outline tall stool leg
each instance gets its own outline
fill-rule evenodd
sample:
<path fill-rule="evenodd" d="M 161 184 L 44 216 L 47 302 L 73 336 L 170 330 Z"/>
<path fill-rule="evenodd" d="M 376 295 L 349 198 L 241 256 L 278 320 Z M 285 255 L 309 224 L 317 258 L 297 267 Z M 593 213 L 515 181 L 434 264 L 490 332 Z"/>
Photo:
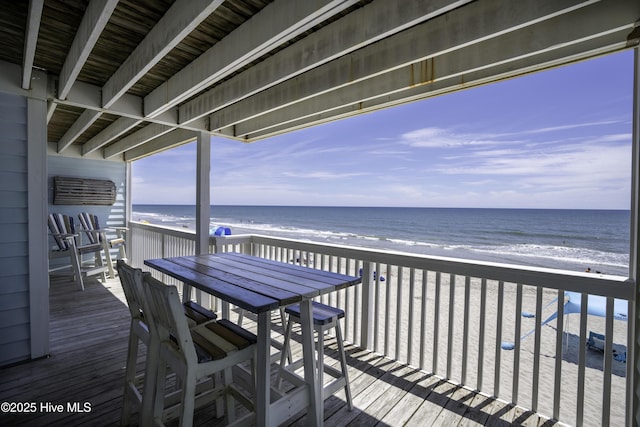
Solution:
<path fill-rule="evenodd" d="M 317 362 L 316 371 L 318 378 L 318 391 L 324 400 L 329 394 L 334 393 L 344 387 L 349 411 L 353 409 L 352 399 L 349 382 L 347 362 L 339 320 L 344 317 L 344 311 L 318 302 L 313 301 L 313 314 L 314 330 L 318 335 L 316 345 Z M 284 347 L 280 359 L 280 371 L 278 375 L 278 387 L 281 388 L 283 370 L 291 371 L 299 369 L 301 360 L 294 361 L 285 366 L 286 353 L 290 350 L 291 331 L 293 322 L 300 322 L 300 306 L 296 304 L 286 308 L 285 311 L 289 316 L 285 333 Z M 324 363 L 324 333 L 335 327 L 340 358 L 341 370 L 336 369 Z M 324 372 L 334 379 L 325 386 L 324 381 Z"/>
<path fill-rule="evenodd" d="M 285 365 L 285 359 L 288 354 L 288 360 L 290 364 L 291 362 L 290 340 L 291 330 L 293 321 L 290 317 L 287 323 L 286 322 L 286 327 L 284 337 L 283 349 L 282 349 L 280 361 L 277 379 L 277 387 L 281 389 L 282 383 L 282 379 L 281 370 Z"/>
<path fill-rule="evenodd" d="M 348 369 L 341 330 L 339 320 L 336 323 L 336 337 L 340 355 L 342 373 L 345 379 L 345 393 L 347 400 L 349 412 L 353 409 L 352 399 L 348 374 Z"/>

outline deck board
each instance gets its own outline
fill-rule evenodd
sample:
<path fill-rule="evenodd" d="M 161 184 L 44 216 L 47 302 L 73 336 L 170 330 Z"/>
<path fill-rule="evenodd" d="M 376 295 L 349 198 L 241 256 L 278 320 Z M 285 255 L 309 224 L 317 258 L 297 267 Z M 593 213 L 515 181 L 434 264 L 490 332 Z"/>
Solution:
<path fill-rule="evenodd" d="M 115 279 L 103 284 L 94 279 L 87 280 L 85 292 L 80 291 L 64 277 L 52 276 L 50 303 L 50 357 L 8 367 L 0 368 L 0 401 L 19 402 L 48 402 L 65 405 L 69 402 L 90 402 L 91 413 L 68 413 L 54 414 L 40 411 L 30 414 L 0 414 L 0 425 L 42 426 L 119 425 L 130 316 L 119 281 Z M 347 344 L 346 349 L 354 407 L 354 411 L 348 411 L 344 392 L 340 391 L 325 400 L 325 426 L 347 425 L 414 426 L 432 425 L 499 426 L 513 423 L 529 426 L 552 426 L 556 423 L 539 415 L 450 383 L 438 377 L 399 363 L 367 350 Z M 223 420 L 217 418 L 213 407 L 196 411 L 195 425 L 223 425 Z M 331 365 L 338 368 L 337 349 L 334 341 L 328 337 L 326 355 Z M 306 426 L 305 414 L 301 413 L 291 419 L 287 426 Z M 300 355 L 300 344 L 293 338 L 294 357 Z M 273 318 L 275 330 L 281 330 L 277 312 Z M 252 329 L 252 315 L 247 315 L 244 326 Z"/>

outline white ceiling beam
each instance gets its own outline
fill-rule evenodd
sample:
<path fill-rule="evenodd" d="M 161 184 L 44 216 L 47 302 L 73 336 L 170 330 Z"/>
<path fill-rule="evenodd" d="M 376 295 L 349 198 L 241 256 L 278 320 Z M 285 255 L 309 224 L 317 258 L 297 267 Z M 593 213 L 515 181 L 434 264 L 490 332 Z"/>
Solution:
<path fill-rule="evenodd" d="M 31 84 L 31 77 L 37 42 L 43 7 L 44 0 L 31 0 L 29 6 L 23 53 L 22 80 L 22 88 L 29 91 Z"/>
<path fill-rule="evenodd" d="M 101 103 L 101 87 L 77 81 L 73 86 L 65 100 L 56 99 L 50 96 L 49 100 L 57 104 L 86 109 L 133 119 L 163 124 L 173 127 L 177 127 L 197 131 L 208 130 L 208 120 L 206 117 L 188 124 L 182 125 L 178 123 L 178 118 L 177 109 L 168 110 L 162 114 L 152 118 L 145 118 L 142 114 L 142 98 L 131 94 L 125 94 L 109 109 L 102 108 Z M 117 129 L 112 132 L 117 132 Z"/>
<path fill-rule="evenodd" d="M 509 0 L 487 0 L 467 5 L 379 41 L 257 94 L 218 111 L 210 116 L 210 130 L 218 130 L 260 116 L 333 90 L 385 72 L 490 38 L 516 30 L 556 16 L 560 13 L 588 4 L 581 0 L 546 1 L 526 0 L 515 2 Z"/>
<path fill-rule="evenodd" d="M 582 51 L 603 53 L 603 49 L 618 49 L 625 46 L 627 35 L 633 28 L 634 22 L 629 12 L 633 10 L 640 16 L 640 3 L 628 1 L 626 5 L 615 6 L 599 3 L 573 12 L 569 15 L 560 15 L 529 27 L 525 30 L 507 34 L 459 49 L 389 73 L 376 75 L 369 79 L 360 81 L 350 86 L 340 87 L 271 113 L 233 126 L 236 137 L 254 138 L 272 128 L 278 128 L 282 124 L 300 122 L 321 112 L 326 112 L 339 111 L 344 107 L 362 110 L 363 106 L 382 96 L 391 99 L 403 99 L 405 91 L 409 91 L 415 86 L 430 85 L 444 79 L 457 85 L 457 76 L 463 86 L 468 82 L 468 75 L 482 69 L 513 62 L 519 70 L 524 67 L 519 61 L 524 58 L 536 57 L 529 62 L 550 62 L 549 57 L 571 57 Z M 552 30 L 564 27 L 562 32 Z M 578 21 L 581 25 L 570 25 Z M 548 51 L 550 56 L 542 58 Z"/>
<path fill-rule="evenodd" d="M 48 101 L 47 110 L 47 114 L 46 116 L 47 124 L 49 123 L 54 114 L 58 104 L 55 102 L 50 100 Z"/>
<path fill-rule="evenodd" d="M 279 45 L 293 38 L 357 2 L 356 0 L 278 0 L 267 6 L 238 28 L 208 50 L 145 97 L 144 115 L 152 117 L 184 101 L 240 68 L 263 55 Z"/>
<path fill-rule="evenodd" d="M 169 133 L 162 135 L 147 143 L 125 152 L 123 157 L 125 161 L 132 161 L 181 145 L 192 141 L 197 138 L 197 133 L 182 129 L 178 129 Z"/>
<path fill-rule="evenodd" d="M 82 145 L 81 150 L 82 156 L 85 156 L 97 150 L 130 130 L 142 122 L 141 120 L 125 117 L 121 117 L 112 124 L 108 126 L 88 141 Z"/>
<path fill-rule="evenodd" d="M 243 25 L 245 29 L 250 28 L 249 35 L 238 32 L 233 33 L 222 41 L 214 46 L 156 90 L 145 99 L 145 103 L 153 99 L 153 94 L 163 94 L 162 87 L 171 88 L 177 84 L 182 88 L 184 84 L 190 83 L 194 77 L 198 75 L 199 85 L 203 78 L 209 82 L 213 82 L 215 78 L 221 78 L 237 69 L 268 50 L 273 48 L 272 44 L 278 44 L 295 36 L 332 15 L 355 3 L 355 0 L 341 1 L 316 0 L 301 2 L 290 0 L 278 1 L 278 8 L 273 8 L 271 4 L 258 14 L 259 18 L 254 17 L 249 21 L 254 25 L 262 25 L 267 31 L 258 31 L 254 27 Z M 110 99 L 114 90 L 110 89 L 111 82 L 116 80 L 116 72 L 103 89 L 103 107 L 111 107 Z M 172 106 L 161 98 L 162 108 L 156 109 L 150 116 L 154 117 L 167 111 Z M 201 70 L 199 66 L 208 62 L 210 69 L 215 69 L 219 72 L 213 75 Z M 127 69 L 127 62 L 132 62 L 141 46 L 139 46 L 118 71 Z M 94 140 L 91 147 L 87 147 L 87 153 L 100 147 L 100 141 Z M 239 59 L 235 57 L 247 47 L 254 49 Z M 165 20 L 171 11 L 180 5 L 175 4 L 160 22 Z M 217 70 L 220 63 L 227 64 L 223 71 Z M 149 110 L 145 104 L 145 115 L 150 115 Z M 159 23 L 152 31 L 163 27 Z M 146 53 L 144 49 L 139 56 L 144 57 Z M 285 22 L 287 17 L 293 17 L 290 22 Z M 106 145 L 108 141 L 103 141 L 102 145 Z M 172 18 L 166 22 L 173 23 Z M 203 117 L 200 122 L 207 121 Z M 209 58 L 205 62 L 202 58 Z M 297 18 L 300 22 L 292 20 Z M 147 38 L 151 39 L 151 33 Z M 185 97 L 189 95 L 180 94 Z"/>
<path fill-rule="evenodd" d="M 175 128 L 163 125 L 153 123 L 146 126 L 140 130 L 119 140 L 113 144 L 110 145 L 104 149 L 104 158 L 108 159 L 129 150 L 146 143 L 162 135 L 173 131 Z"/>
<path fill-rule="evenodd" d="M 57 149 L 59 154 L 60 153 L 70 146 L 84 131 L 100 117 L 101 113 L 102 112 L 90 110 L 85 110 L 61 138 L 58 143 Z"/>
<path fill-rule="evenodd" d="M 222 63 L 227 64 L 225 69 L 217 74 L 219 79 L 268 50 L 273 48 L 272 44 L 276 45 L 297 35 L 331 15 L 337 13 L 356 1 L 336 1 L 318 0 L 302 2 L 293 2 L 289 0 L 277 2 L 278 8 L 268 7 L 259 13 L 260 19 L 255 21 L 256 16 L 249 21 L 256 25 L 263 25 L 267 32 L 257 31 L 252 27 L 242 26 L 246 29 L 250 28 L 249 35 L 245 34 L 240 36 L 232 34 L 206 52 L 170 80 L 180 84 L 194 73 L 204 78 L 201 71 L 193 64 L 206 55 L 219 54 L 226 54 L 227 57 L 208 58 L 216 64 Z M 149 135 L 149 130 L 156 129 L 158 136 L 167 131 L 167 127 L 157 126 L 143 129 L 121 141 L 106 148 L 104 152 L 106 158 L 112 157 L 134 147 L 140 141 L 147 141 L 155 135 Z M 237 59 L 238 52 L 242 50 L 242 46 L 252 47 L 254 51 Z M 203 126 L 209 121 L 205 116 L 197 119 L 197 126 Z M 154 117 L 159 117 L 167 112 L 166 105 L 161 109 L 156 111 Z M 93 140 L 91 147 L 87 147 L 87 152 L 97 149 L 100 144 Z M 282 21 L 288 17 L 292 17 L 289 25 Z M 206 79 L 211 80 L 216 76 L 208 75 Z M 193 127 L 196 123 L 190 122 L 188 127 Z M 234 59 L 228 61 L 224 60 L 230 56 Z M 283 6 L 288 13 L 283 14 Z M 292 21 L 299 18 L 300 22 Z M 265 40 L 268 35 L 270 39 Z M 263 12 L 268 9 L 268 13 Z"/>
<path fill-rule="evenodd" d="M 104 1 L 92 1 L 89 3 L 67 56 L 60 73 L 58 85 L 58 92 L 57 97 L 61 99 L 65 99 L 98 39 L 104 28 L 108 22 L 113 11 L 117 5 L 118 0 L 108 0 Z"/>
<path fill-rule="evenodd" d="M 219 6 L 224 0 L 177 0 L 114 74 L 110 78 L 104 86 L 102 102 L 104 108 L 108 108 L 171 50 L 177 45 Z"/>
<path fill-rule="evenodd" d="M 415 25 L 433 18 L 469 2 L 469 0 L 460 1 L 442 0 L 414 0 L 401 2 L 385 0 L 376 0 L 350 13 L 350 14 L 320 29 L 294 44 L 268 58 L 179 107 L 180 122 L 185 123 L 216 111 L 318 66 Z"/>
<path fill-rule="evenodd" d="M 416 67 L 422 66 L 428 75 L 442 69 L 445 77 L 407 87 L 403 90 L 398 90 L 351 104 L 331 107 L 319 113 L 300 111 L 305 107 L 298 105 L 297 108 L 302 115 L 285 122 L 278 120 L 258 131 L 243 135 L 239 134 L 246 131 L 236 126 L 238 137 L 244 136 L 245 141 L 250 142 L 299 129 L 406 103 L 421 100 L 451 92 L 518 76 L 617 51 L 625 48 L 624 35 L 629 32 L 625 29 L 617 32 L 608 33 L 596 38 L 587 38 L 572 44 L 557 45 L 555 49 L 544 49 L 521 56 L 507 55 L 500 52 L 500 48 L 504 48 L 504 44 L 492 52 L 491 59 L 484 56 L 489 52 L 471 47 L 428 60 L 421 64 L 415 64 Z M 484 42 L 482 48 L 496 43 Z M 402 69 L 394 72 L 396 79 Z M 405 80 L 410 72 L 405 70 Z M 521 38 L 528 38 L 523 33 Z M 428 65 L 435 61 L 435 66 Z M 327 100 L 316 100 L 322 102 Z"/>
<path fill-rule="evenodd" d="M 121 98 L 125 98 L 126 92 L 133 85 L 191 32 L 221 4 L 223 0 L 177 0 L 126 60 L 101 89 L 100 110 L 103 111 L 112 107 L 116 110 L 124 107 L 115 105 L 121 102 Z M 107 144 L 110 140 L 93 137 L 90 145 L 83 146 L 82 151 L 88 154 Z M 100 132 L 104 136 L 117 134 L 121 129 L 118 127 Z M 140 115 L 142 111 L 142 100 L 138 97 L 139 105 L 132 113 Z M 94 11 L 88 8 L 85 18 L 89 14 L 93 17 Z M 74 140 L 65 142 L 65 147 L 69 146 Z M 69 93 L 73 88 L 68 88 Z M 81 135 L 77 134 L 76 139 Z"/>

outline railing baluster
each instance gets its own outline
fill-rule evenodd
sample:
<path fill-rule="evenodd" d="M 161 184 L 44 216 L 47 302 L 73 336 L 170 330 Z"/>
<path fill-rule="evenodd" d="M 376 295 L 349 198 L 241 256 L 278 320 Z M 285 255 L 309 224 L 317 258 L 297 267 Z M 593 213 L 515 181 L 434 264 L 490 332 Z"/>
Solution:
<path fill-rule="evenodd" d="M 384 350 L 383 355 L 388 356 L 389 354 L 390 325 L 391 306 L 390 304 L 391 286 L 391 279 L 390 275 L 391 269 L 389 264 L 387 264 L 386 296 L 385 297 L 385 323 L 384 346 Z"/>
<path fill-rule="evenodd" d="M 396 266 L 397 270 L 397 274 L 396 287 L 397 291 L 396 300 L 396 327 L 395 336 L 396 340 L 395 345 L 395 360 L 401 360 L 401 349 L 402 327 L 403 312 L 402 299 L 403 277 L 403 267 Z"/>
<path fill-rule="evenodd" d="M 375 349 L 375 335 L 377 335 L 376 321 L 377 317 L 377 311 L 375 308 L 375 300 L 376 296 L 375 289 L 375 284 L 372 280 L 371 266 L 371 262 L 363 262 L 362 267 L 362 299 L 361 314 L 362 318 L 360 338 L 361 346 L 366 349 Z M 372 323 L 375 327 L 371 327 Z"/>
<path fill-rule="evenodd" d="M 610 425 L 611 393 L 611 377 L 613 358 L 612 359 L 613 349 L 613 331 L 614 309 L 614 298 L 608 297 L 606 299 L 605 344 L 604 354 L 608 356 L 604 358 L 603 397 L 602 420 L 601 426 L 605 427 Z"/>
<path fill-rule="evenodd" d="M 562 369 L 563 338 L 564 318 L 564 290 L 558 290 L 557 309 L 557 325 L 556 336 L 555 375 L 554 388 L 553 419 L 559 419 L 561 395 Z"/>
<path fill-rule="evenodd" d="M 585 395 L 585 382 L 586 360 L 586 345 L 580 345 L 579 350 L 577 395 L 578 397 L 578 402 L 583 402 Z M 588 294 L 582 292 L 581 297 L 580 328 L 580 343 L 586 343 L 587 324 Z M 575 426 L 580 427 L 583 425 L 584 413 L 584 405 L 577 405 L 576 420 Z"/>
<path fill-rule="evenodd" d="M 380 300 L 382 293 L 380 290 L 380 263 L 376 263 L 374 273 L 375 271 L 374 290 L 374 315 L 373 320 L 374 320 L 373 343 L 373 347 L 376 352 L 379 352 L 379 333 L 378 333 L 380 326 Z"/>
<path fill-rule="evenodd" d="M 355 343 L 359 342 L 362 343 L 362 338 L 360 325 L 360 321 L 363 315 L 362 306 L 358 304 L 362 302 L 362 300 L 360 295 L 361 285 L 354 287 L 353 292 L 354 290 L 353 317 L 353 333 L 354 337 L 353 342 Z M 361 260 L 356 262 L 355 270 L 358 271 L 361 264 Z"/>
<path fill-rule="evenodd" d="M 469 322 L 470 288 L 470 283 L 471 279 L 468 275 L 465 278 L 464 311 L 463 328 L 463 336 L 462 365 L 461 378 L 462 384 L 467 384 L 467 372 L 468 350 Z"/>
<path fill-rule="evenodd" d="M 413 354 L 413 342 L 414 320 L 414 303 L 415 273 L 415 269 L 411 267 L 410 271 L 409 288 L 409 302 L 407 305 L 409 311 L 408 316 L 408 333 L 407 344 L 408 342 L 407 351 L 407 363 L 412 366 Z"/>
<path fill-rule="evenodd" d="M 483 374 L 484 358 L 485 334 L 486 321 L 487 323 L 486 308 L 487 285 L 485 277 L 481 281 L 480 312 L 479 326 L 478 349 L 477 381 L 477 390 L 483 390 L 483 380 L 484 372 Z"/>
<path fill-rule="evenodd" d="M 420 317 L 421 321 L 420 338 L 420 354 L 419 365 L 420 369 L 425 370 L 426 339 L 426 329 L 427 307 L 427 294 L 428 272 L 427 270 L 422 270 L 422 291 L 421 304 Z"/>
<path fill-rule="evenodd" d="M 540 380 L 539 376 L 540 366 L 540 352 L 541 344 L 542 318 L 543 288 L 539 287 L 538 286 L 536 294 L 535 330 L 534 343 L 534 351 L 532 387 L 532 410 L 537 411 L 539 392 L 539 384 Z"/>
<path fill-rule="evenodd" d="M 436 272 L 435 292 L 434 299 L 435 297 L 434 314 L 433 343 L 432 362 L 432 372 L 436 374 L 438 373 L 437 365 L 438 359 L 438 347 L 439 325 L 440 292 L 441 288 L 441 272 Z"/>
<path fill-rule="evenodd" d="M 512 389 L 512 403 L 516 404 L 518 403 L 519 385 L 520 354 L 521 335 L 522 309 L 522 284 L 516 284 L 516 296 L 515 319 L 515 344 L 513 364 Z"/>
<path fill-rule="evenodd" d="M 503 307 L 504 289 L 504 282 L 499 280 L 498 287 L 497 303 L 496 326 L 496 334 L 494 366 L 494 396 L 500 396 L 500 373 L 502 334 Z"/>
<path fill-rule="evenodd" d="M 449 312 L 447 330 L 448 330 L 447 355 L 453 355 L 453 341 L 455 310 L 455 285 L 456 277 L 454 274 L 450 274 L 449 279 Z M 447 357 L 446 379 L 451 379 L 452 361 L 452 357 Z"/>

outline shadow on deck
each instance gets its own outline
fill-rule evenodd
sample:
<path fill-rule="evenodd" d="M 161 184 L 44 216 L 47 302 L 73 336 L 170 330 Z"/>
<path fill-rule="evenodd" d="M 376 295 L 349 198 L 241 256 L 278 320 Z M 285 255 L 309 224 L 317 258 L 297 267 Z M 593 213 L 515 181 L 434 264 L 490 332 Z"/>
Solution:
<path fill-rule="evenodd" d="M 0 424 L 29 426 L 84 425 L 112 426 L 119 425 L 129 324 L 129 315 L 119 280 L 109 280 L 105 285 L 95 280 L 87 280 L 85 292 L 79 291 L 67 278 L 52 275 L 50 302 L 50 357 L 0 369 L 0 402 L 33 403 L 30 413 L 0 413 Z M 469 426 L 476 425 L 505 425 L 550 426 L 558 424 L 537 414 L 447 382 L 443 379 L 354 346 L 346 346 L 354 407 L 354 411 L 348 411 L 343 392 L 325 399 L 325 426 L 357 425 L 380 426 L 415 425 Z M 195 425 L 222 425 L 222 419 L 216 419 L 214 408 L 197 411 Z M 305 415 L 301 414 L 288 425 L 305 426 Z M 330 357 L 337 350 L 334 342 L 328 341 Z"/>

